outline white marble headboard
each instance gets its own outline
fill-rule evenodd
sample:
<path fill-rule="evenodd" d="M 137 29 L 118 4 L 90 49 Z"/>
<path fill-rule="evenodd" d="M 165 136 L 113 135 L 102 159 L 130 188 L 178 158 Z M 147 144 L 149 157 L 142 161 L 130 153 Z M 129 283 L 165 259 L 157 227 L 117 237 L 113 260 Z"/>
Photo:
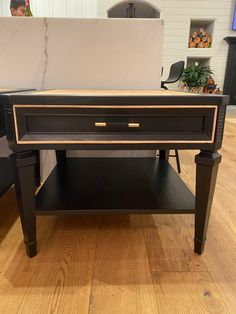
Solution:
<path fill-rule="evenodd" d="M 2 18 L 0 20 L 0 88 L 72 89 L 160 89 L 163 43 L 163 22 L 158 19 L 79 19 L 57 18 Z M 84 151 L 76 152 L 70 151 L 69 156 L 129 156 L 155 156 L 155 151 L 139 152 L 134 151 L 120 152 L 108 151 L 98 152 Z M 41 154 L 42 181 L 46 178 L 55 165 L 55 153 L 47 151 Z M 4 145 L 0 143 L 0 151 Z"/>
<path fill-rule="evenodd" d="M 57 18 L 1 18 L 0 19 L 0 87 L 49 89 L 54 88 L 113 89 L 154 89 L 160 87 L 163 45 L 163 22 L 158 19 L 79 19 Z"/>

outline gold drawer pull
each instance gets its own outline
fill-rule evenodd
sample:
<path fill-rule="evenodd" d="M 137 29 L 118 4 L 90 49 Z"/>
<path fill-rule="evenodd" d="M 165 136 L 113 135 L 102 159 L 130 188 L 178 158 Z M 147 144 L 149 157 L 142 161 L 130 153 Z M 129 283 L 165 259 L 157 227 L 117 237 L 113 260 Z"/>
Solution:
<path fill-rule="evenodd" d="M 138 123 L 128 123 L 128 127 L 131 128 L 139 128 L 140 126 L 140 124 Z"/>
<path fill-rule="evenodd" d="M 126 123 L 118 122 L 95 122 L 95 126 L 98 127 L 116 126 L 116 127 L 120 126 L 121 127 L 127 127 L 127 124 Z M 139 128 L 140 126 L 140 124 L 138 123 L 128 123 L 128 128 Z"/>
<path fill-rule="evenodd" d="M 95 122 L 95 126 L 98 127 L 106 127 L 107 125 L 107 123 L 105 122 Z"/>

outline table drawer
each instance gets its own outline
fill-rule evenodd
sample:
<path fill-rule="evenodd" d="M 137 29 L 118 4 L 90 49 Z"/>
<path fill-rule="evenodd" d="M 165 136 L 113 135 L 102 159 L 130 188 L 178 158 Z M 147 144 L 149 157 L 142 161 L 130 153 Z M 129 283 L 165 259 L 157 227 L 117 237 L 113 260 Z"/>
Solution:
<path fill-rule="evenodd" d="M 143 106 L 81 106 L 58 106 L 52 105 L 48 106 L 44 105 L 14 105 L 14 118 L 17 142 L 24 143 L 35 141 L 43 141 L 50 142 L 54 140 L 59 141 L 73 141 L 77 142 L 94 141 L 99 142 L 99 140 L 106 141 L 116 140 L 125 141 L 184 141 L 203 141 L 213 143 L 217 114 L 217 106 Z"/>

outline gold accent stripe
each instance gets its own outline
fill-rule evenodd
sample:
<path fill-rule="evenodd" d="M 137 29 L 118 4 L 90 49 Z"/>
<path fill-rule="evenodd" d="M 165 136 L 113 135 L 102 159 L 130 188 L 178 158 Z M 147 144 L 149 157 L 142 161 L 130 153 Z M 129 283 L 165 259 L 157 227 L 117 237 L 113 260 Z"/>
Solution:
<path fill-rule="evenodd" d="M 172 144 L 170 143 L 179 144 L 192 144 L 203 143 L 201 144 L 213 143 L 213 141 L 212 140 L 192 141 L 188 140 L 178 141 L 173 140 L 153 141 L 134 141 L 136 140 L 130 141 L 126 141 L 122 140 L 118 141 L 110 140 L 112 141 L 94 141 L 96 140 L 90 141 L 23 141 L 19 140 L 18 139 L 17 144 L 29 145 L 30 144 L 161 144 L 165 143 Z"/>
<path fill-rule="evenodd" d="M 131 108 L 140 109 L 150 109 L 160 108 L 164 109 L 175 108 L 213 108 L 217 109 L 217 105 L 205 105 L 207 106 L 201 105 L 185 105 L 187 106 L 181 105 L 131 105 L 36 105 L 18 104 L 14 104 L 13 107 L 16 108 L 55 108 L 59 109 L 64 108 L 99 108 L 109 108 L 114 109 L 112 108 L 119 109 L 124 109 L 122 108 L 129 109 L 133 109 Z"/>
<path fill-rule="evenodd" d="M 218 112 L 218 106 L 216 106 L 216 108 L 214 112 L 213 129 L 212 127 L 212 138 L 211 136 L 212 143 L 214 142 L 216 129 L 217 116 Z"/>
<path fill-rule="evenodd" d="M 17 145 L 19 142 L 19 136 L 18 127 L 16 113 L 16 109 L 14 105 L 13 106 L 13 116 L 14 120 L 15 132 Z"/>

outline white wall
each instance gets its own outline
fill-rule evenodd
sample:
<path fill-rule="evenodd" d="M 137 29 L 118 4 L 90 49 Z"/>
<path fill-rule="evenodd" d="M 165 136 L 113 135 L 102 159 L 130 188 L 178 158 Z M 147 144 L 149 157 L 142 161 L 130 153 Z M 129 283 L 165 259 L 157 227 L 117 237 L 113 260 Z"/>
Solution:
<path fill-rule="evenodd" d="M 97 17 L 97 0 L 31 0 L 31 5 L 32 11 L 34 16 L 39 17 L 89 17 L 87 18 Z M 10 12 L 9 8 L 10 4 L 10 0 L 0 0 L 0 16 L 10 16 Z"/>
<path fill-rule="evenodd" d="M 224 79 L 228 47 L 223 38 L 230 35 L 236 36 L 236 32 L 231 31 L 233 10 L 235 4 L 235 0 L 151 0 L 146 0 L 151 4 L 157 7 L 161 10 L 161 18 L 163 18 L 165 22 L 164 49 L 164 58 L 163 62 L 164 70 L 163 79 L 168 75 L 170 65 L 175 62 L 181 60 L 186 61 L 187 56 L 196 56 L 200 55 L 205 56 L 212 56 L 210 64 L 215 74 L 214 78 L 219 87 L 222 88 Z M 190 18 L 203 18 L 210 19 L 215 18 L 215 25 L 213 37 L 213 47 L 209 49 L 188 49 L 188 43 L 190 23 Z M 98 0 L 98 17 L 106 17 L 108 9 L 119 2 L 118 0 Z"/>

